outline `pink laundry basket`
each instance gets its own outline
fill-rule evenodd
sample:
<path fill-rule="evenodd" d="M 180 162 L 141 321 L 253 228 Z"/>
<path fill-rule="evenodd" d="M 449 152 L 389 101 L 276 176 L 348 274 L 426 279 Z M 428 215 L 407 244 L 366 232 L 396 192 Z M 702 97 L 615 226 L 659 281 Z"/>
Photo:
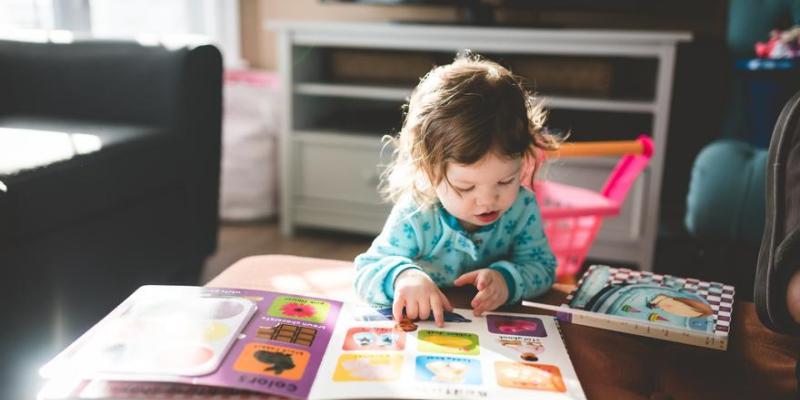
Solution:
<path fill-rule="evenodd" d="M 653 152 L 653 143 L 649 137 L 643 135 L 632 141 L 592 142 L 564 144 L 560 150 L 550 153 L 549 157 L 622 156 L 599 192 L 545 180 L 536 180 L 532 187 L 540 206 L 545 233 L 557 261 L 557 281 L 562 282 L 569 282 L 573 283 L 605 217 L 618 215 L 630 188 L 649 162 Z M 530 178 L 523 181 L 530 182 Z"/>

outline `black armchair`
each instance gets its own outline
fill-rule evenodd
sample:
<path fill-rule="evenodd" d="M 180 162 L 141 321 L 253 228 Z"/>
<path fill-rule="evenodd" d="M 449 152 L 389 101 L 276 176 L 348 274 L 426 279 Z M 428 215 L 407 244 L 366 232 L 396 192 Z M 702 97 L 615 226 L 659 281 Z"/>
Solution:
<path fill-rule="evenodd" d="M 12 398 L 26 398 L 36 367 L 100 318 L 140 285 L 164 283 L 197 284 L 204 259 L 215 250 L 218 225 L 222 66 L 219 50 L 210 45 L 188 46 L 170 49 L 124 41 L 90 41 L 63 43 L 0 41 L 0 282 L 5 320 L 0 335 L 4 363 L 3 376 Z"/>

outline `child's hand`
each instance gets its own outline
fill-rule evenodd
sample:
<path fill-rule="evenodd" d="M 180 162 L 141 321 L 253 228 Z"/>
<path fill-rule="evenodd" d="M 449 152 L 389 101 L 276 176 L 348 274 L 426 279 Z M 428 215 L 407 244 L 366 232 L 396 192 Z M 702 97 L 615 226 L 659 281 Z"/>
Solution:
<path fill-rule="evenodd" d="M 406 317 L 413 320 L 418 318 L 422 320 L 428 319 L 432 311 L 437 326 L 442 327 L 444 323 L 444 309 L 451 312 L 453 308 L 446 297 L 428 275 L 417 269 L 409 269 L 399 274 L 395 282 L 395 293 L 393 303 L 393 318 L 398 322 L 403 319 L 403 308 L 405 307 Z"/>
<path fill-rule="evenodd" d="M 460 276 L 454 281 L 454 285 L 458 286 L 462 286 L 466 284 L 472 284 L 478 289 L 478 293 L 471 302 L 475 316 L 480 316 L 484 312 L 493 310 L 503 305 L 508 299 L 509 294 L 507 285 L 504 278 L 501 273 L 493 269 L 485 268 L 466 273 Z"/>

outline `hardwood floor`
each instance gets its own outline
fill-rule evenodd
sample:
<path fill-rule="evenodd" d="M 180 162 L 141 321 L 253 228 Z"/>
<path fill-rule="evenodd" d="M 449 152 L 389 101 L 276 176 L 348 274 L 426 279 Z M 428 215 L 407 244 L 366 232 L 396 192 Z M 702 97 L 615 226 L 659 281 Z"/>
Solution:
<path fill-rule="evenodd" d="M 241 258 L 252 255 L 269 254 L 283 254 L 344 260 L 352 261 L 354 257 L 367 249 L 372 241 L 373 237 L 336 232 L 305 230 L 298 230 L 293 237 L 288 238 L 281 235 L 278 221 L 265 221 L 267 222 L 229 223 L 221 223 L 217 252 L 206 261 L 200 283 L 205 283 L 229 266 Z"/>

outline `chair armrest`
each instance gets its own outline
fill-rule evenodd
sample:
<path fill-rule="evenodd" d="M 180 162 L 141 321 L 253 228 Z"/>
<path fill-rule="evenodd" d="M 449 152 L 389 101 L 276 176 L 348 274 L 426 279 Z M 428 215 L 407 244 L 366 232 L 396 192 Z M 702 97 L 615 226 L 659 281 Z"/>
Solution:
<path fill-rule="evenodd" d="M 215 249 L 217 237 L 222 115 L 222 58 L 220 52 L 212 45 L 186 45 L 178 47 L 155 45 L 144 45 L 134 41 L 86 40 L 67 43 L 47 43 L 0 40 L 0 115 L 44 116 L 74 120 L 106 121 L 151 126 L 178 138 L 180 145 L 174 156 L 179 164 L 190 204 L 185 204 L 196 212 L 192 221 L 201 237 L 196 245 L 210 254 Z"/>
<path fill-rule="evenodd" d="M 0 84 L 4 93 L 0 102 L 0 113 L 7 115 L 14 114 L 42 115 L 148 124 L 162 126 L 170 122 L 182 97 L 180 91 L 185 80 L 182 72 L 194 48 L 187 46 L 171 49 L 158 45 L 143 45 L 135 41 L 81 40 L 68 43 L 30 42 L 0 40 Z"/>
<path fill-rule="evenodd" d="M 705 147 L 697 156 L 692 169 L 687 198 L 687 209 L 684 223 L 689 233 L 697 239 L 756 245 L 760 243 L 764 225 L 765 205 L 765 186 L 766 150 L 756 148 L 743 142 L 731 140 L 718 140 Z"/>

